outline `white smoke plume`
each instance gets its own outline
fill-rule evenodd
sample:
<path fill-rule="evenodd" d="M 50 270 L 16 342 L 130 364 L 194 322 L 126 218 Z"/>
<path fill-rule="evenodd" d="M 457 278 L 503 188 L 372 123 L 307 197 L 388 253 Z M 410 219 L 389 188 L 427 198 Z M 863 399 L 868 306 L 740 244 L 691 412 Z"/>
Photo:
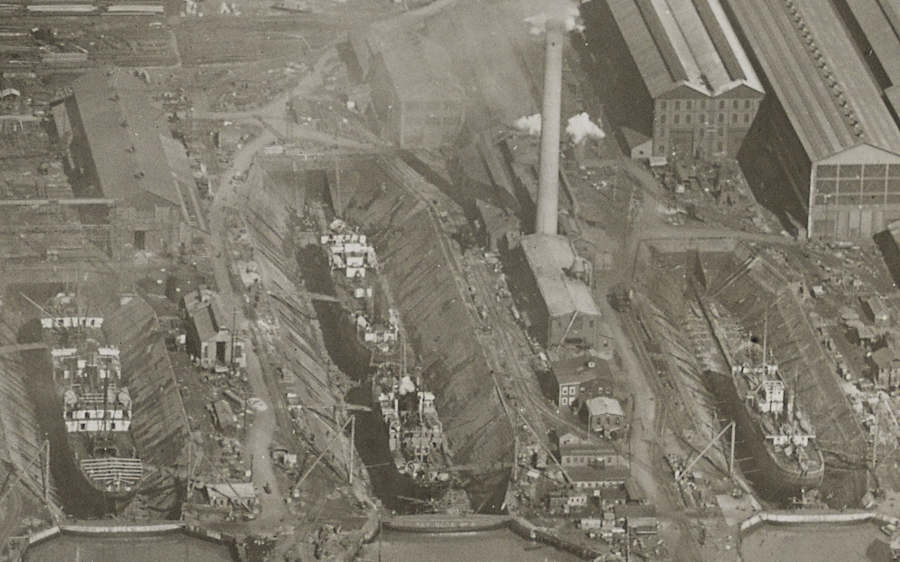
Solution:
<path fill-rule="evenodd" d="M 566 128 L 566 133 L 569 134 L 574 143 L 579 144 L 588 138 L 599 139 L 605 138 L 605 132 L 596 123 L 592 122 L 589 116 L 585 111 L 570 118 Z"/>
<path fill-rule="evenodd" d="M 518 129 L 526 132 L 531 136 L 540 136 L 541 133 L 542 117 L 540 113 L 529 116 L 524 116 L 518 119 L 513 125 Z"/>
<path fill-rule="evenodd" d="M 557 21 L 562 22 L 566 31 L 576 31 L 583 32 L 585 28 L 580 18 L 578 2 L 564 1 L 554 5 L 548 6 L 546 10 L 525 19 L 525 22 L 530 25 L 530 33 L 536 36 L 545 32 L 548 22 L 553 21 Z"/>
<path fill-rule="evenodd" d="M 399 389 L 399 395 L 405 395 L 411 392 L 415 392 L 416 388 L 415 384 L 408 375 L 401 378 Z"/>

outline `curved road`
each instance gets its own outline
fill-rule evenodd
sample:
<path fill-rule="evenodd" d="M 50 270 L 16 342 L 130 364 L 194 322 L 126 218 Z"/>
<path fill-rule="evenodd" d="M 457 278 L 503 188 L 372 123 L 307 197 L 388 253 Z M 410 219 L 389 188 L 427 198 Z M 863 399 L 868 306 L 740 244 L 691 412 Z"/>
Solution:
<path fill-rule="evenodd" d="M 254 396 L 260 398 L 266 405 L 266 409 L 247 416 L 249 428 L 246 432 L 244 447 L 245 454 L 250 458 L 252 469 L 252 481 L 259 495 L 261 511 L 257 525 L 262 527 L 282 521 L 288 513 L 273 470 L 269 449 L 276 426 L 273 403 L 263 378 L 262 369 L 258 356 L 252 346 L 247 346 L 247 366 L 246 373 Z M 209 222 L 214 274 L 221 304 L 225 311 L 235 311 L 237 326 L 247 331 L 249 324 L 242 311 L 242 296 L 233 290 L 228 269 L 229 263 L 224 242 L 228 234 L 225 224 L 225 208 L 237 205 L 238 190 L 245 186 L 234 179 L 248 169 L 255 153 L 277 140 L 274 134 L 266 129 L 260 136 L 248 143 L 235 155 L 232 166 L 223 176 L 212 205 Z M 272 493 L 265 493 L 264 488 L 268 485 Z"/>

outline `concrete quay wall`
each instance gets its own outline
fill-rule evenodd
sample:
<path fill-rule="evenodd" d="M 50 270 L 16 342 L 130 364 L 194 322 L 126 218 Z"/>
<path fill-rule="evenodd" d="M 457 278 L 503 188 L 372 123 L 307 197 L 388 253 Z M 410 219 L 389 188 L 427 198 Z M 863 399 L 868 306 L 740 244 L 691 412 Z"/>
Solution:
<path fill-rule="evenodd" d="M 870 511 L 832 512 L 803 513 L 791 512 L 762 512 L 755 514 L 740 524 L 740 531 L 742 536 L 765 524 L 790 525 L 827 524 L 833 525 L 861 523 L 874 523 L 880 525 L 892 524 L 896 525 L 900 524 L 900 520 L 878 513 Z"/>

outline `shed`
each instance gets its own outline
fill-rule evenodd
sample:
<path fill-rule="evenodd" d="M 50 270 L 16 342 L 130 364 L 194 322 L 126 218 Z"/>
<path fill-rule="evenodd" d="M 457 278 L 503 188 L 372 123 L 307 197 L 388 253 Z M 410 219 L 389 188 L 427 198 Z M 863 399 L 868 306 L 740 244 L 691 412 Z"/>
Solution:
<path fill-rule="evenodd" d="M 625 423 L 624 413 L 618 400 L 614 398 L 603 396 L 598 396 L 585 401 L 582 407 L 582 416 L 586 418 L 589 430 L 593 432 L 601 433 L 608 437 L 614 437 L 618 431 L 624 427 Z"/>
<path fill-rule="evenodd" d="M 617 522 L 626 528 L 630 534 L 634 535 L 649 534 L 653 534 L 657 533 L 658 523 L 655 506 L 650 505 L 626 504 L 624 505 L 616 506 L 615 511 Z"/>
<path fill-rule="evenodd" d="M 465 115 L 465 93 L 457 78 L 451 72 L 447 54 L 439 45 L 420 34 L 394 25 L 374 24 L 365 32 L 364 37 L 350 42 L 360 60 L 360 66 L 366 73 L 365 80 L 371 87 L 373 108 L 380 122 L 380 133 L 383 139 L 396 143 L 402 148 L 433 149 L 454 141 L 462 128 Z"/>
<path fill-rule="evenodd" d="M 614 488 L 619 487 L 623 488 L 628 478 L 629 469 L 617 468 L 600 468 L 589 466 L 577 466 L 566 469 L 566 473 L 572 486 L 576 489 L 591 489 L 593 495 L 599 497 L 601 488 Z"/>
<path fill-rule="evenodd" d="M 599 443 L 585 442 L 587 443 L 573 443 L 564 445 L 560 445 L 559 451 L 560 455 L 560 463 L 563 467 L 576 466 L 616 467 L 620 465 L 624 460 L 609 442 Z"/>
<path fill-rule="evenodd" d="M 232 482 L 233 483 L 207 484 L 206 489 L 210 506 L 220 508 L 241 508 L 251 512 L 257 506 L 258 502 L 256 491 L 252 483 Z"/>
<path fill-rule="evenodd" d="M 624 126 L 621 131 L 623 139 L 629 151 L 631 158 L 637 160 L 647 160 L 652 156 L 653 144 L 653 139 L 649 136 L 638 132 Z"/>
<path fill-rule="evenodd" d="M 875 381 L 878 388 L 890 391 L 900 387 L 900 359 L 892 347 L 886 346 L 877 350 L 872 353 L 871 358 L 876 367 Z"/>
<path fill-rule="evenodd" d="M 761 151 L 747 153 L 740 163 L 748 176 L 767 173 L 760 168 L 774 168 L 782 178 L 778 182 L 807 214 L 806 227 L 808 238 L 866 241 L 900 217 L 900 131 L 884 100 L 882 91 L 853 42 L 833 3 L 816 0 L 793 0 L 789 10 L 782 3 L 765 0 L 725 0 L 770 85 L 773 106 L 766 111 L 765 127 L 759 129 Z"/>
<path fill-rule="evenodd" d="M 231 323 L 232 319 L 221 308 L 217 294 L 207 289 L 201 288 L 186 295 L 183 300 L 186 319 L 186 341 L 187 351 L 200 362 L 201 367 L 205 369 L 214 369 L 218 367 L 229 367 L 232 363 L 237 367 L 246 367 L 246 359 L 243 340 L 232 333 Z"/>
<path fill-rule="evenodd" d="M 71 130 L 71 135 L 65 137 L 68 163 L 72 170 L 76 197 L 111 200 L 113 205 L 84 205 L 80 210 L 82 220 L 89 224 L 109 226 L 108 235 L 92 240 L 115 259 L 128 259 L 136 252 L 175 253 L 181 243 L 189 240 L 181 224 L 194 224 L 200 215 L 193 200 L 182 195 L 195 187 L 184 146 L 169 135 L 162 108 L 152 100 L 143 82 L 125 69 L 94 69 L 74 80 L 71 95 L 53 111 L 59 132 Z M 60 129 L 60 122 L 68 123 Z"/>
<path fill-rule="evenodd" d="M 863 310 L 868 320 L 873 323 L 878 328 L 885 328 L 890 324 L 891 314 L 883 299 L 874 295 L 861 299 Z"/>

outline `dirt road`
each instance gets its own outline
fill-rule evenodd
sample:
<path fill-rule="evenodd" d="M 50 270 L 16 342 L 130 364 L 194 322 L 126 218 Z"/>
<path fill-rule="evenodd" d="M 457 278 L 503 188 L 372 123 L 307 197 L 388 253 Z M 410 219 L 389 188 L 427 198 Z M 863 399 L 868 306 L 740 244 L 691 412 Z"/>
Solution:
<path fill-rule="evenodd" d="M 276 427 L 275 412 L 271 406 L 273 402 L 265 383 L 259 358 L 254 350 L 248 346 L 246 372 L 254 397 L 261 399 L 264 405 L 247 416 L 249 427 L 245 437 L 244 450 L 251 460 L 252 481 L 259 495 L 261 511 L 256 524 L 262 528 L 284 520 L 288 513 L 285 506 L 284 496 L 278 488 L 268 449 Z M 264 147 L 276 141 L 275 134 L 265 130 L 260 136 L 247 144 L 235 155 L 231 168 L 223 176 L 210 212 L 210 242 L 212 247 L 214 274 L 222 307 L 225 311 L 234 311 L 236 326 L 246 332 L 250 326 L 242 311 L 242 296 L 233 291 L 228 270 L 229 262 L 225 253 L 224 240 L 228 235 L 225 225 L 225 209 L 235 204 L 240 190 L 245 185 L 234 178 L 249 169 L 254 155 Z M 271 493 L 264 492 L 267 487 Z"/>

